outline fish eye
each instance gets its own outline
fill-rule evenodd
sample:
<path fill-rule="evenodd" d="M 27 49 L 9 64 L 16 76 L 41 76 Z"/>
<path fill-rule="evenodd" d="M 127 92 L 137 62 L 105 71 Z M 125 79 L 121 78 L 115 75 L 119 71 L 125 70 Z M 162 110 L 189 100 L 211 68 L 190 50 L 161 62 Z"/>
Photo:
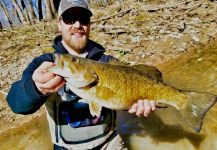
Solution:
<path fill-rule="evenodd" d="M 74 57 L 73 56 L 71 60 L 73 61 L 71 62 L 76 62 L 76 58 Z"/>
<path fill-rule="evenodd" d="M 72 62 L 79 62 L 79 59 L 75 58 L 77 57 L 72 57 Z"/>

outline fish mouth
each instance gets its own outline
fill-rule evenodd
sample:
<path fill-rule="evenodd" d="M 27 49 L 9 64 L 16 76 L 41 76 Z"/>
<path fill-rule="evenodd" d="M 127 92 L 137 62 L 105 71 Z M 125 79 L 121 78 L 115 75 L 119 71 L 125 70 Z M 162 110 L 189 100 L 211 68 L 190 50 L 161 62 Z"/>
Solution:
<path fill-rule="evenodd" d="M 84 89 L 82 90 L 87 89 L 88 89 L 94 86 L 95 84 L 96 86 L 96 82 L 86 82 L 74 81 L 73 83 L 68 81 L 71 79 L 67 78 L 63 78 L 68 82 L 66 83 L 73 87 L 79 89 Z"/>
<path fill-rule="evenodd" d="M 66 80 L 67 84 L 68 84 L 75 88 L 80 89 L 88 89 L 94 86 L 98 83 L 98 80 L 84 81 L 82 81 L 78 80 L 80 81 L 73 80 L 69 77 L 62 77 Z"/>

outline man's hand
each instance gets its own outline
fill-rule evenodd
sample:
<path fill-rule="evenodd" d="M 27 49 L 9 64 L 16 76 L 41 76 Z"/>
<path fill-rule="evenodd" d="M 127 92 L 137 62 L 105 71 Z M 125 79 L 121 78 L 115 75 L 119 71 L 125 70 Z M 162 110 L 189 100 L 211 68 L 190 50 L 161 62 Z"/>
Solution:
<path fill-rule="evenodd" d="M 58 90 L 64 86 L 65 82 L 65 80 L 60 76 L 54 74 L 47 71 L 48 68 L 54 65 L 54 63 L 50 62 L 43 62 L 34 72 L 32 78 L 35 83 L 36 86 L 41 93 L 45 95 L 51 93 L 57 92 Z"/>
<path fill-rule="evenodd" d="M 156 103 L 153 101 L 144 100 L 140 100 L 136 103 L 134 103 L 128 111 L 130 113 L 134 113 L 138 116 L 140 117 L 142 114 L 144 117 L 148 117 L 151 112 L 153 112 L 156 108 Z"/>

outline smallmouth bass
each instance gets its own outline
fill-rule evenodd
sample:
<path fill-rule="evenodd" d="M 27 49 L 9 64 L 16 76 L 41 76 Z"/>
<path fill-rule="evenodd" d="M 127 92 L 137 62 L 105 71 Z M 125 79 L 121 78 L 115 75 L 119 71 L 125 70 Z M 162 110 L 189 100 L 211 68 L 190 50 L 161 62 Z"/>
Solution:
<path fill-rule="evenodd" d="M 89 105 L 90 113 L 99 117 L 102 107 L 117 110 L 125 110 L 129 109 L 131 105 L 135 103 L 140 99 L 154 100 L 154 101 L 171 105 L 176 108 L 191 127 L 198 133 L 201 129 L 203 118 L 208 109 L 216 102 L 216 97 L 210 94 L 180 91 L 163 83 L 161 73 L 155 67 L 146 65 L 139 65 L 131 66 L 123 64 L 113 60 L 108 63 L 104 63 L 67 54 L 55 54 L 55 66 L 48 69 L 48 71 L 61 76 L 66 80 L 66 83 L 72 92 L 73 92 L 83 99 L 82 102 L 87 102 Z"/>

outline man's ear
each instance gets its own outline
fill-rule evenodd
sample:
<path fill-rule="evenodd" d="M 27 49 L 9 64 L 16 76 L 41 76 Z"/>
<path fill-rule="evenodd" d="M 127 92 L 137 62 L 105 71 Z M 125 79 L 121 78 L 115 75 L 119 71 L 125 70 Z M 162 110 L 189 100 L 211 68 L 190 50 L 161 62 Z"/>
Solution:
<path fill-rule="evenodd" d="M 59 32 L 63 31 L 62 30 L 61 26 L 61 22 L 58 18 L 57 23 L 57 24 Z"/>

